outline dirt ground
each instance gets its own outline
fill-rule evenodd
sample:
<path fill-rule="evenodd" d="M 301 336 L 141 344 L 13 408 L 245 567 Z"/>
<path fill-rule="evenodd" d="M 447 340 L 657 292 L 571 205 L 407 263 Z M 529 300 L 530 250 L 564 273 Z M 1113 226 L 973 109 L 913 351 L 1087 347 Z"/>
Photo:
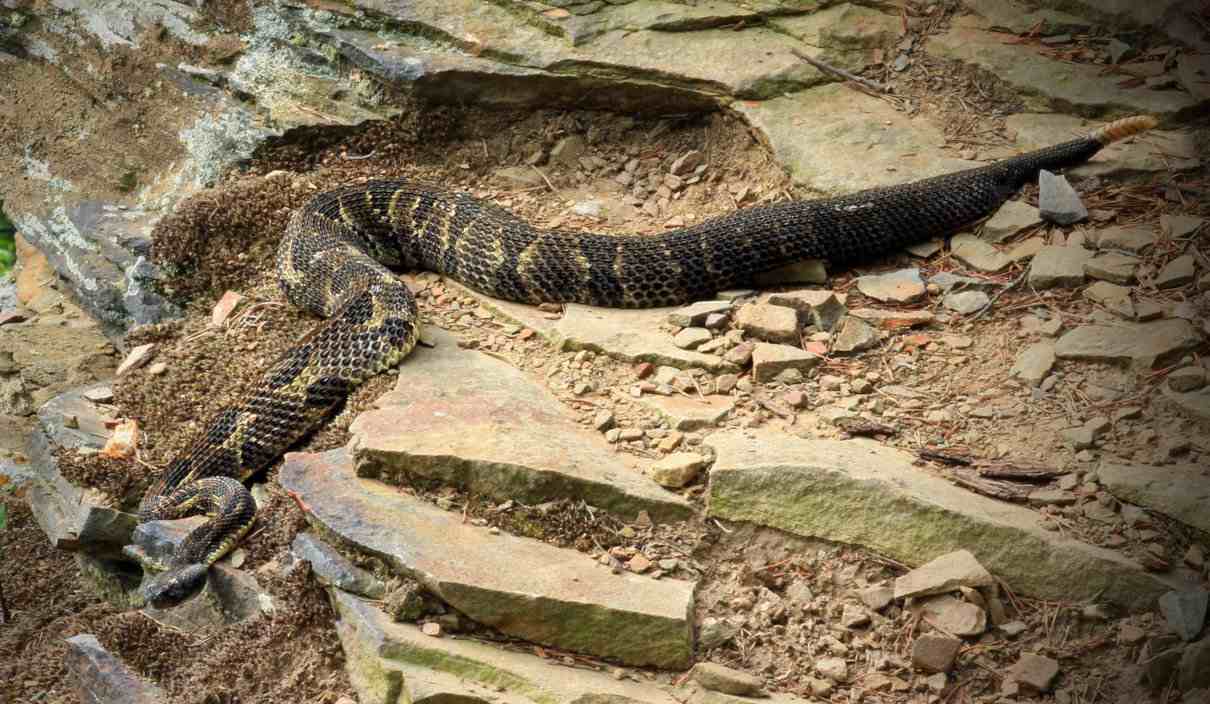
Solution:
<path fill-rule="evenodd" d="M 727 114 L 644 120 L 602 113 L 500 112 L 409 104 L 399 119 L 352 129 L 305 131 L 263 148 L 246 168 L 183 204 L 157 231 L 155 257 L 175 272 L 170 293 L 188 306 L 184 320 L 135 331 L 127 343 L 157 342 L 161 373 L 140 369 L 115 383 L 116 409 L 144 430 L 139 463 L 63 456 L 65 470 L 74 480 L 105 489 L 117 505 L 131 506 L 152 474 L 178 452 L 208 417 L 239 394 L 267 362 L 315 322 L 285 304 L 272 278 L 272 253 L 291 210 L 326 188 L 372 177 L 419 179 L 471 192 L 514 210 L 536 225 L 647 234 L 763 202 L 801 195 L 741 121 Z M 283 578 L 276 564 L 304 522 L 298 508 L 275 488 L 273 468 L 265 477 L 272 500 L 246 542 L 246 565 L 285 607 L 266 619 L 216 633 L 184 634 L 102 600 L 84 586 L 72 555 L 52 550 L 17 496 L 0 492 L 10 523 L 0 534 L 0 576 L 13 620 L 0 626 L 0 702 L 75 702 L 63 669 L 64 637 L 88 631 L 181 702 L 333 702 L 352 695 L 326 599 L 314 580 L 299 572 Z M 697 618 L 740 623 L 735 640 L 698 654 L 758 674 L 772 689 L 806 695 L 813 657 L 861 650 L 874 671 L 898 677 L 919 620 L 894 610 L 857 638 L 834 623 L 857 589 L 900 574 L 902 567 L 861 551 L 800 541 L 772 531 L 724 530 L 715 523 L 632 527 L 566 506 L 538 511 L 438 490 L 431 500 L 489 523 L 620 562 L 641 551 L 671 577 L 702 579 Z M 1163 374 L 1137 379 L 1106 365 L 1059 366 L 1079 396 L 1045 401 L 1011 395 L 1000 387 L 1014 356 L 1003 341 L 1022 335 L 1022 317 L 1047 309 L 1075 322 L 1090 318 L 1094 307 L 1076 294 L 1015 291 L 1005 294 L 991 315 L 975 323 L 956 321 L 922 341 L 905 332 L 878 351 L 852 360 L 829 359 L 825 372 L 849 379 L 872 372 L 925 393 L 928 410 L 959 404 L 1014 407 L 1016 422 L 971 418 L 955 423 L 902 419 L 904 431 L 886 441 L 913 450 L 934 445 L 962 448 L 972 456 L 1079 467 L 1080 460 L 1054 440 L 1076 403 L 1080 417 L 1136 405 L 1146 409 L 1148 422 L 1116 429 L 1104 451 L 1148 460 L 1189 427 L 1150 405 Z M 1121 618 L 1081 617 L 1081 605 L 1011 598 L 1011 613 L 1030 627 L 1018 640 L 989 639 L 968 645 L 944 701 L 994 701 L 1006 668 L 1022 650 L 1040 651 L 1062 662 L 1062 686 L 1073 703 L 1144 701 L 1129 672 L 1139 646 L 1120 637 L 1125 625 L 1158 634 L 1163 627 L 1149 615 Z M 480 305 L 432 277 L 414 277 L 426 323 L 454 330 L 462 340 L 508 359 L 544 383 L 552 377 L 569 385 L 589 373 L 598 389 L 624 388 L 636 378 L 632 366 L 599 357 L 583 372 L 585 360 L 554 350 L 538 336 L 504 335 L 505 321 L 479 315 Z M 1013 96 L 979 72 L 949 75 L 945 91 L 936 91 L 935 75 L 947 67 L 921 63 L 900 79 L 920 112 L 947 126 L 956 152 L 971 149 L 969 134 L 996 135 Z M 1154 221 L 1162 212 L 1210 213 L 1210 205 L 1167 198 L 1157 182 L 1094 187 L 1083 194 L 1090 208 L 1112 208 L 1117 222 Z M 672 160 L 694 148 L 707 157 L 704 177 L 653 213 L 615 178 L 636 159 L 635 174 L 664 173 Z M 1157 527 L 1155 534 L 1125 542 L 1078 516 L 1055 514 L 1055 525 L 1088 540 L 1137 552 L 1157 543 L 1174 563 L 1198 537 L 1176 527 Z M 340 446 L 353 416 L 394 383 L 386 374 L 357 390 L 338 419 L 304 443 L 304 450 Z M 738 406 L 733 422 L 819 435 L 840 435 L 832 425 L 794 425 L 774 411 L 747 400 Z M 249 299 L 225 328 L 213 331 L 206 323 L 216 299 L 230 289 Z M 656 427 L 655 414 L 626 399 L 610 397 L 619 426 Z M 583 160 L 552 164 L 550 148 L 569 135 L 584 139 Z M 905 703 L 926 692 L 902 691 L 890 678 L 884 687 L 866 690 L 866 701 Z M 138 74 L 138 61 L 102 67 L 103 75 Z M 957 266 L 944 255 L 921 265 L 923 274 Z M 837 272 L 831 287 L 848 291 L 857 272 Z M 576 205 L 595 200 L 604 204 L 595 215 L 578 214 Z M 108 356 L 80 372 L 108 371 L 114 362 Z M 1186 186 L 1206 187 L 1205 173 L 1185 178 Z M 830 393 L 813 382 L 802 389 L 821 399 Z M 572 405 L 587 423 L 596 406 Z M 114 112 L 109 120 L 137 120 L 139 115 Z M 11 109 L 27 114 L 50 106 L 44 104 Z M 921 469 L 949 476 L 953 470 L 933 465 Z M 63 77 L 46 76 L 49 95 Z M 1090 398 L 1092 387 L 1120 390 Z M 700 482 L 685 491 L 696 499 L 703 491 Z M 122 172 L 99 176 L 120 185 Z M 1204 458 L 1210 446 L 1185 449 Z M 16 129 L 38 130 L 28 119 Z"/>

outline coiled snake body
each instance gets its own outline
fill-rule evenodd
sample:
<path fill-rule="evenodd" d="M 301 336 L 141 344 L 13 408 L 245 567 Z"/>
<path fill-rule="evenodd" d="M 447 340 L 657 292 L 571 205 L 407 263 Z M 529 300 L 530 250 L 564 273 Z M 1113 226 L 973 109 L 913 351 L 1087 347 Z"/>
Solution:
<path fill-rule="evenodd" d="M 372 181 L 321 194 L 293 215 L 278 250 L 277 274 L 286 297 L 294 304 L 328 319 L 280 357 L 246 396 L 217 414 L 185 453 L 176 458 L 145 494 L 139 509 L 140 521 L 171 519 L 204 512 L 212 519 L 188 535 L 164 572 L 144 586 L 143 595 L 151 604 L 171 605 L 193 594 L 204 582 L 208 566 L 230 550 L 252 524 L 256 505 L 241 482 L 273 461 L 336 410 L 356 385 L 400 362 L 417 341 L 417 307 L 413 296 L 387 267 L 428 270 L 445 275 L 490 296 L 526 303 L 571 302 L 610 307 L 656 307 L 713 297 L 717 291 L 749 283 L 753 275 L 799 260 L 820 258 L 837 265 L 890 252 L 917 241 L 949 234 L 990 214 L 1042 169 L 1060 169 L 1086 161 L 1105 145 L 1156 125 L 1151 117 L 1134 117 L 1113 122 L 1085 137 L 970 170 L 834 198 L 786 202 L 750 208 L 656 236 L 638 237 L 536 229 L 507 211 L 471 196 L 407 182 Z"/>

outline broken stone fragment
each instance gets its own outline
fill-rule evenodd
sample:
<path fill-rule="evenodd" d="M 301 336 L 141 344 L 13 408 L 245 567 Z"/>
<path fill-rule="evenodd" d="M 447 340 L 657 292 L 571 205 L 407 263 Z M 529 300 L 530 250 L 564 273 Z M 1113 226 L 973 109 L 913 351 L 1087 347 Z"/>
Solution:
<path fill-rule="evenodd" d="M 924 671 L 937 673 L 948 672 L 952 669 L 962 644 L 961 639 L 949 635 L 929 633 L 920 636 L 913 642 L 911 658 L 913 666 Z"/>
<path fill-rule="evenodd" d="M 978 588 L 994 586 L 995 580 L 968 550 L 958 550 L 941 556 L 896 579 L 895 584 L 895 598 L 899 599 L 943 593 L 956 590 L 962 586 Z"/>
<path fill-rule="evenodd" d="M 1089 213 L 1074 190 L 1063 175 L 1058 175 L 1046 170 L 1041 170 L 1039 174 L 1039 211 L 1042 219 L 1059 225 L 1071 225 L 1086 219 Z"/>
<path fill-rule="evenodd" d="M 1010 672 L 1010 678 L 1016 681 L 1027 691 L 1038 693 L 1049 692 L 1059 672 L 1059 664 L 1054 659 L 1032 653 L 1022 653 L 1019 660 L 1012 668 Z"/>
<path fill-rule="evenodd" d="M 795 344 L 799 339 L 799 329 L 797 312 L 787 307 L 760 303 L 751 303 L 740 308 L 736 315 L 736 325 L 746 333 L 757 339 L 767 342 Z"/>
<path fill-rule="evenodd" d="M 818 365 L 822 360 L 819 356 L 788 345 L 780 345 L 765 343 L 758 343 L 752 353 L 752 360 L 754 380 L 760 383 L 764 383 L 774 380 L 781 373 L 788 370 L 796 370 L 800 372 L 806 372 Z"/>
<path fill-rule="evenodd" d="M 757 697 L 766 696 L 762 688 L 763 682 L 758 678 L 748 673 L 733 669 L 716 663 L 706 662 L 698 662 L 692 669 L 690 673 L 691 677 L 705 688 L 714 691 L 740 696 Z"/>
<path fill-rule="evenodd" d="M 704 459 L 697 453 L 677 452 L 667 456 L 656 462 L 651 467 L 651 476 L 654 481 L 664 487 L 672 489 L 681 488 L 692 482 L 698 475 L 705 463 Z"/>
<path fill-rule="evenodd" d="M 130 371 L 140 367 L 147 363 L 153 355 L 155 347 L 155 343 L 147 343 L 132 348 L 120 364 L 115 372 L 115 376 L 121 376 Z"/>
<path fill-rule="evenodd" d="M 926 292 L 924 283 L 920 276 L 919 270 L 913 268 L 901 270 L 884 274 L 862 276 L 857 279 L 857 288 L 863 294 L 881 302 L 911 303 L 923 298 Z"/>

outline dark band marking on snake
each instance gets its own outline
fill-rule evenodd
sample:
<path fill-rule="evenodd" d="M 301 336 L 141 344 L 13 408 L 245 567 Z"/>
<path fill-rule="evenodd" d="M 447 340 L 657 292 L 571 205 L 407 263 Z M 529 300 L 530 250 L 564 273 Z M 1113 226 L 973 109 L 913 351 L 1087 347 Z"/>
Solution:
<path fill-rule="evenodd" d="M 164 571 L 142 590 L 149 602 L 166 606 L 188 597 L 204 584 L 208 566 L 228 552 L 247 531 L 255 515 L 255 503 L 242 482 L 280 457 L 287 448 L 322 424 L 361 382 L 398 364 L 415 346 L 418 334 L 417 305 L 411 293 L 388 267 L 429 270 L 450 277 L 488 296 L 524 303 L 569 302 L 608 307 L 635 308 L 674 305 L 712 297 L 719 291 L 748 284 L 753 276 L 798 260 L 817 259 L 840 265 L 892 252 L 919 241 L 950 234 L 992 213 L 1043 169 L 1056 170 L 1083 163 L 1106 145 L 1155 126 L 1153 117 L 1133 117 L 1112 122 L 1087 136 L 969 170 L 833 198 L 775 203 L 738 211 L 656 236 L 626 236 L 538 229 L 500 207 L 467 195 L 412 182 L 371 181 L 320 194 L 293 215 L 278 249 L 277 275 L 288 301 L 327 319 L 274 362 L 250 392 L 216 415 L 193 442 L 148 489 L 140 505 L 139 521 L 180 518 L 201 513 L 212 519 L 188 535 Z"/>

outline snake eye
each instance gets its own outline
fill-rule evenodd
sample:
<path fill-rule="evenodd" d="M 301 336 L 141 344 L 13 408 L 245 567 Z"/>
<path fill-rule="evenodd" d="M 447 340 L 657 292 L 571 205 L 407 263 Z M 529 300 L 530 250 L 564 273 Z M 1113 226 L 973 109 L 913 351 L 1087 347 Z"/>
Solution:
<path fill-rule="evenodd" d="M 140 594 L 148 604 L 161 609 L 168 608 L 178 605 L 198 592 L 205 585 L 208 569 L 208 565 L 195 563 L 171 569 L 157 576 L 140 589 Z"/>

